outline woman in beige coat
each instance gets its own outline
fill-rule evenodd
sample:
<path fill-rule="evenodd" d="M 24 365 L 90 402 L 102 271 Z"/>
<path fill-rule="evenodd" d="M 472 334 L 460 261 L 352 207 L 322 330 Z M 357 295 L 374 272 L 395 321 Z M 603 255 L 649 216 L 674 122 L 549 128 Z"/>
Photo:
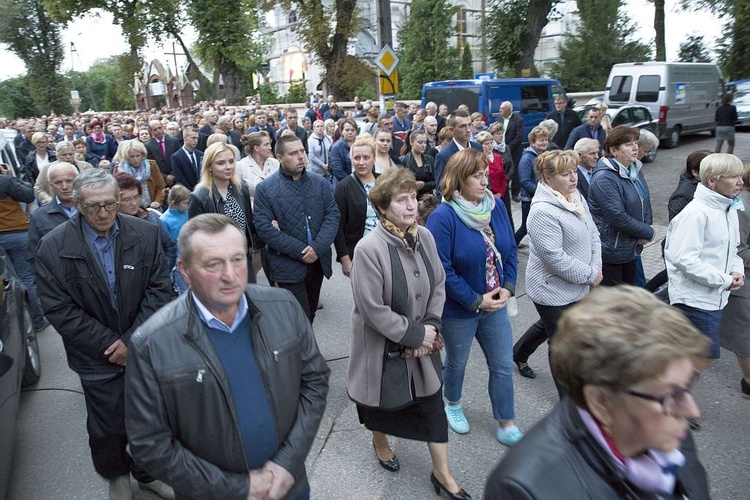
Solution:
<path fill-rule="evenodd" d="M 388 471 L 397 471 L 400 466 L 388 442 L 387 434 L 427 442 L 433 465 L 430 479 L 436 492 L 445 491 L 450 498 L 464 499 L 471 498 L 456 482 L 449 468 L 447 444 L 448 434 L 441 392 L 442 384 L 440 351 L 443 342 L 439 332 L 445 295 L 444 286 L 445 274 L 439 260 L 434 240 L 428 230 L 417 225 L 417 184 L 413 174 L 405 169 L 392 169 L 379 177 L 370 193 L 370 199 L 380 218 L 378 226 L 356 246 L 350 277 L 354 296 L 354 306 L 347 387 L 349 396 L 356 403 L 360 422 L 372 431 L 374 448 L 379 462 Z"/>

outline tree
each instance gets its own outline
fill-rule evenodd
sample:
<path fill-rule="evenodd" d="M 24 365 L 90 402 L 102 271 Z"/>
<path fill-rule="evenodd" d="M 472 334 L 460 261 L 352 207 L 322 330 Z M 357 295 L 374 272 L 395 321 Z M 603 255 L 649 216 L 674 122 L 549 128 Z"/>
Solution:
<path fill-rule="evenodd" d="M 459 78 L 464 79 L 473 79 L 474 75 L 473 59 L 471 49 L 468 41 L 465 41 L 460 62 Z"/>
<path fill-rule="evenodd" d="M 410 12 L 397 34 L 399 59 L 400 93 L 403 98 L 414 99 L 420 97 L 423 84 L 427 82 L 444 80 L 455 76 L 457 51 L 448 43 L 453 31 L 452 18 L 457 13 L 457 7 L 453 6 L 446 0 L 413 0 Z"/>
<path fill-rule="evenodd" d="M 680 0 L 681 7 L 686 10 L 705 9 L 710 11 L 725 22 L 721 39 L 717 43 L 718 62 L 726 80 L 733 80 L 747 77 L 750 73 L 750 60 L 747 56 L 750 51 L 750 4 L 745 0 L 700 0 L 696 1 Z"/>
<path fill-rule="evenodd" d="M 490 0 L 488 4 L 488 12 L 482 29 L 486 37 L 487 43 L 483 49 L 494 63 L 498 72 L 520 77 L 524 74 L 525 69 L 533 75 L 539 74 L 533 63 L 534 53 L 541 37 L 541 32 L 548 22 L 548 17 L 555 7 L 562 0 Z"/>
<path fill-rule="evenodd" d="M 252 0 L 242 0 L 235 2 L 219 2 L 212 0 L 190 0 L 188 4 L 188 14 L 192 24 L 198 32 L 196 44 L 197 52 L 204 64 L 211 65 L 215 72 L 215 88 L 218 81 L 217 74 L 223 78 L 225 100 L 228 105 L 245 105 L 245 83 L 255 69 L 259 68 L 261 61 L 261 40 L 256 37 L 259 27 L 258 15 Z"/>
<path fill-rule="evenodd" d="M 688 36 L 688 38 L 680 44 L 679 48 L 678 61 L 683 62 L 711 62 L 711 58 L 710 53 L 703 36 L 693 34 Z"/>
<path fill-rule="evenodd" d="M 37 109 L 29 92 L 29 85 L 28 78 L 26 75 L 7 79 L 0 83 L 0 115 L 11 118 L 38 116 L 42 113 Z"/>
<path fill-rule="evenodd" d="M 563 83 L 568 91 L 588 91 L 604 88 L 609 70 L 613 64 L 626 61 L 642 61 L 650 59 L 650 47 L 632 38 L 633 28 L 628 17 L 621 9 L 621 0 L 577 0 L 580 19 L 580 23 L 575 32 L 567 34 L 559 49 L 560 62 L 552 65 L 552 75 Z"/>
<path fill-rule="evenodd" d="M 361 82 L 362 74 L 357 72 L 367 67 L 357 63 L 358 59 L 347 54 L 348 41 L 358 30 L 357 7 L 357 0 L 335 0 L 331 2 L 319 0 L 263 0 L 263 8 L 270 10 L 277 5 L 281 5 L 284 9 L 296 11 L 298 21 L 296 30 L 304 47 L 325 69 L 323 80 L 329 94 L 332 94 L 337 101 L 352 97 L 352 92 Z"/>
<path fill-rule="evenodd" d="M 308 97 L 307 92 L 306 85 L 304 81 L 295 81 L 289 85 L 287 92 L 286 101 L 288 103 L 302 103 L 306 102 Z"/>
<path fill-rule="evenodd" d="M 80 90 L 82 109 L 92 109 L 104 111 L 112 111 L 133 108 L 133 92 L 127 84 L 132 84 L 132 72 L 129 80 L 126 85 L 123 85 L 120 71 L 122 60 L 128 58 L 130 54 L 122 54 L 96 61 L 86 72 L 72 72 L 68 74 L 72 84 Z"/>
<path fill-rule="evenodd" d="M 59 26 L 49 17 L 42 4 L 42 0 L 0 0 L 0 43 L 6 44 L 24 63 L 28 72 L 29 92 L 37 109 L 45 113 L 54 112 L 58 113 L 67 112 L 70 108 L 68 97 L 68 87 L 65 80 L 58 72 L 63 60 L 63 51 Z"/>
<path fill-rule="evenodd" d="M 257 90 L 263 105 L 275 104 L 280 102 L 278 94 L 279 90 L 277 85 L 268 81 L 259 85 Z"/>
<path fill-rule="evenodd" d="M 666 61 L 665 21 L 665 0 L 649 0 L 654 4 L 655 10 L 654 18 L 655 42 L 656 53 L 655 58 L 656 61 Z"/>

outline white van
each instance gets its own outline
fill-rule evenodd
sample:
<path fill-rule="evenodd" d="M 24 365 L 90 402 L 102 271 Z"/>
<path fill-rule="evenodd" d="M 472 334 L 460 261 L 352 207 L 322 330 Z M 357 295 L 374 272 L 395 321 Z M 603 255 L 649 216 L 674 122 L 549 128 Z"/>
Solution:
<path fill-rule="evenodd" d="M 719 104 L 723 87 L 723 78 L 720 70 L 715 64 L 703 63 L 632 62 L 616 64 L 612 67 L 605 90 L 604 99 L 605 103 L 611 106 L 620 106 L 626 104 L 638 104 L 647 106 L 658 120 L 658 137 L 663 140 L 664 147 L 676 147 L 682 135 L 716 130 L 715 112 Z"/>

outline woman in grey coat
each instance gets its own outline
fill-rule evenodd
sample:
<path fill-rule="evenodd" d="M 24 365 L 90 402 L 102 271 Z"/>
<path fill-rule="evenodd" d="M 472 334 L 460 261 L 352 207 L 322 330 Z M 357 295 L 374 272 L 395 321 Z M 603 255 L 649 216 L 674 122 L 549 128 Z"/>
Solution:
<path fill-rule="evenodd" d="M 539 183 L 530 208 L 527 224 L 530 243 L 530 253 L 526 273 L 526 287 L 528 296 L 533 302 L 545 327 L 547 338 L 551 339 L 556 329 L 558 320 L 564 310 L 584 298 L 592 287 L 598 286 L 602 279 L 601 245 L 598 231 L 589 211 L 587 204 L 577 189 L 577 166 L 580 161 L 576 152 L 555 150 L 543 153 L 536 159 L 535 168 Z M 524 343 L 523 337 L 518 343 Z"/>

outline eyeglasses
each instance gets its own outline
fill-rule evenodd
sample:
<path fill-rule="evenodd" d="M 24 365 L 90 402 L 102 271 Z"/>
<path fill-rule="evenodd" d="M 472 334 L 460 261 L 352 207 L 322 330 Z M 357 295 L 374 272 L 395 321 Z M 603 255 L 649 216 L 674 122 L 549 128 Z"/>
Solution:
<path fill-rule="evenodd" d="M 120 203 L 124 203 L 126 204 L 131 203 L 140 199 L 140 195 L 136 195 L 129 197 L 122 197 Z"/>
<path fill-rule="evenodd" d="M 692 389 L 698 381 L 700 377 L 700 372 L 694 371 L 693 376 L 686 388 L 678 388 L 664 396 L 657 396 L 630 390 L 622 391 L 626 394 L 647 400 L 659 403 L 662 407 L 665 416 L 685 415 L 689 401 L 688 395 L 692 396 Z"/>
<path fill-rule="evenodd" d="M 82 207 L 87 214 L 92 216 L 98 214 L 103 207 L 107 212 L 112 213 L 116 211 L 120 204 L 119 202 L 115 201 L 109 201 L 103 204 L 93 203 L 84 203 Z"/>

